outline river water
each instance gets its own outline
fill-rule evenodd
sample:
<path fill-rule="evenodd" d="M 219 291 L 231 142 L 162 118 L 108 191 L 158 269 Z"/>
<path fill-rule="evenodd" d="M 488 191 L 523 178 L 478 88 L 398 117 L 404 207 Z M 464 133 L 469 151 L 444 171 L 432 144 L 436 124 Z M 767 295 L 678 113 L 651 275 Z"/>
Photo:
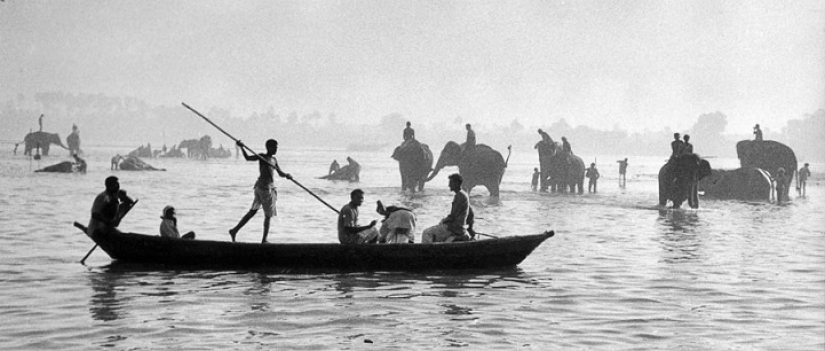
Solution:
<path fill-rule="evenodd" d="M 88 221 L 90 205 L 109 174 L 117 174 L 124 190 L 140 201 L 120 226 L 125 231 L 157 234 L 162 207 L 170 203 L 178 208 L 179 228 L 196 231 L 201 239 L 230 240 L 227 232 L 248 209 L 257 172 L 256 164 L 235 159 L 200 161 L 181 159 L 145 159 L 166 172 L 109 171 L 110 156 L 129 150 L 100 146 L 87 149 L 88 174 L 35 174 L 31 170 L 68 159 L 61 149 L 38 163 L 4 149 L 0 154 L 0 271 L 0 349 L 5 350 L 242 350 L 275 349 L 328 350 L 353 349 L 392 350 L 468 349 L 741 350 L 824 350 L 825 344 L 825 196 L 821 184 L 811 184 L 806 195 L 785 206 L 702 199 L 700 210 L 658 210 L 656 173 L 663 157 L 631 157 L 626 188 L 617 186 L 617 156 L 598 156 L 602 177 L 598 194 L 568 195 L 531 193 L 529 181 L 537 158 L 533 150 L 514 153 L 505 176 L 500 199 L 492 199 L 482 187 L 471 192 L 480 232 L 502 236 L 539 233 L 552 228 L 557 233 L 516 268 L 493 270 L 406 272 L 327 272 L 264 270 L 190 270 L 117 264 L 99 249 L 82 265 L 78 262 L 94 244 L 70 224 Z M 449 211 L 451 197 L 446 177 L 456 169 L 446 169 L 419 195 L 400 194 L 396 163 L 388 157 L 391 151 L 359 152 L 281 149 L 278 155 L 282 168 L 337 209 L 347 202 L 349 191 L 358 186 L 367 192 L 361 222 L 377 219 L 375 200 L 414 207 L 421 229 L 434 224 Z M 297 186 L 282 178 L 279 184 L 279 216 L 273 220 L 270 242 L 336 242 L 336 214 Z M 341 162 L 350 155 L 363 165 L 360 184 L 319 180 L 334 158 Z M 239 241 L 260 242 L 262 217 L 260 213 L 238 234 Z M 712 164 L 735 168 L 736 160 L 716 159 Z"/>

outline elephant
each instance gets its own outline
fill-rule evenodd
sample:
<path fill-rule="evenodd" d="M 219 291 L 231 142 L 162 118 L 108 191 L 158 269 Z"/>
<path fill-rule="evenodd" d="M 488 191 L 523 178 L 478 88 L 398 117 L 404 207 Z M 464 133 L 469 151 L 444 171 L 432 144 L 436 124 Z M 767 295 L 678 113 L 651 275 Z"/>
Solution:
<path fill-rule="evenodd" d="M 552 193 L 556 191 L 583 194 L 583 186 L 586 168 L 582 159 L 574 154 L 564 151 L 558 143 L 542 140 L 537 143 L 535 147 L 538 151 L 539 155 L 540 171 L 540 190 L 546 192 L 549 187 Z"/>
<path fill-rule="evenodd" d="M 712 170 L 710 175 L 700 180 L 698 184 L 698 190 L 708 197 L 723 199 L 735 199 L 753 201 L 770 201 L 773 191 L 770 176 L 766 171 L 759 168 L 751 167 L 746 167 L 733 170 Z"/>
<path fill-rule="evenodd" d="M 399 146 L 395 148 L 391 157 L 398 161 L 401 178 L 401 188 L 403 192 L 409 189 L 413 192 L 417 191 L 423 191 L 428 175 L 432 169 L 433 161 L 433 155 L 428 145 L 420 142 L 415 139 L 410 139 L 405 141 Z"/>
<path fill-rule="evenodd" d="M 458 166 L 459 173 L 463 178 L 462 189 L 469 193 L 476 185 L 482 185 L 486 187 L 492 197 L 499 197 L 500 193 L 500 185 L 509 160 L 511 148 L 512 147 L 508 146 L 508 156 L 506 162 L 499 152 L 484 144 L 477 144 L 466 151 L 463 146 L 453 141 L 449 141 L 442 150 L 435 167 L 427 179 L 428 182 L 435 178 L 441 169 L 447 166 Z"/>
<path fill-rule="evenodd" d="M 142 145 L 136 149 L 128 153 L 128 157 L 129 156 L 143 157 L 152 158 L 152 151 L 151 144 L 147 142 L 147 146 L 142 146 Z"/>
<path fill-rule="evenodd" d="M 34 171 L 37 172 L 42 172 L 63 173 L 70 173 L 74 172 L 74 164 L 70 161 L 65 161 L 60 163 L 54 164 Z"/>
<path fill-rule="evenodd" d="M 32 150 L 39 147 L 40 153 L 44 156 L 49 155 L 50 146 L 53 144 L 61 147 L 65 149 L 69 149 L 62 143 L 61 139 L 57 133 L 50 133 L 40 131 L 28 133 L 24 138 L 25 146 L 24 155 L 31 155 Z"/>
<path fill-rule="evenodd" d="M 695 154 L 685 154 L 673 158 L 666 163 L 660 170 L 658 175 L 659 191 L 659 206 L 666 206 L 668 199 L 672 201 L 674 210 L 680 208 L 682 203 L 687 200 L 691 208 L 698 208 L 699 204 L 698 199 L 698 188 L 697 183 L 703 178 L 710 175 L 712 171 L 709 162 Z"/>
<path fill-rule="evenodd" d="M 211 137 L 210 138 L 207 134 L 199 139 L 190 139 L 184 140 L 179 143 L 178 148 L 180 149 L 187 148 L 187 157 L 193 157 L 201 159 L 207 159 L 209 155 L 209 151 L 212 145 Z"/>
<path fill-rule="evenodd" d="M 72 133 L 66 138 L 66 142 L 68 146 L 69 152 L 72 156 L 73 155 L 77 154 L 82 156 L 83 152 L 81 149 L 80 146 L 81 141 L 80 140 L 79 131 L 75 125 Z"/>
<path fill-rule="evenodd" d="M 119 165 L 119 170 L 134 171 L 164 171 L 167 169 L 156 168 L 146 163 L 137 156 L 129 155 L 130 156 L 123 157 L 122 161 Z"/>
<path fill-rule="evenodd" d="M 770 140 L 741 140 L 736 145 L 737 155 L 740 161 L 741 168 L 748 168 L 753 167 L 762 169 L 768 172 L 774 179 L 778 173 L 778 168 L 784 168 L 787 179 L 785 184 L 783 193 L 779 195 L 782 200 L 787 200 L 790 188 L 793 181 L 794 175 L 798 170 L 798 165 L 796 156 L 791 148 L 779 142 Z"/>
<path fill-rule="evenodd" d="M 342 167 L 336 171 L 332 173 L 325 176 L 319 178 L 319 179 L 334 180 L 346 180 L 352 182 L 358 182 L 360 179 L 360 174 L 361 166 L 353 158 L 347 157 L 348 164 Z"/>

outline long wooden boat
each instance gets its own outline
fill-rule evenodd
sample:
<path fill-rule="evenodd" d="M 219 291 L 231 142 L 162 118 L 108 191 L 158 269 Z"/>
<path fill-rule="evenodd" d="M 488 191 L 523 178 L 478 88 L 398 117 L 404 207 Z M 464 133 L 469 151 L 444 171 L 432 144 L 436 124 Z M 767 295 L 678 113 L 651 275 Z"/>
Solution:
<path fill-rule="evenodd" d="M 504 237 L 463 242 L 426 244 L 382 244 L 344 245 L 336 243 L 279 243 L 267 244 L 204 240 L 184 240 L 164 238 L 156 235 L 114 232 L 97 232 L 91 239 L 113 259 L 122 262 L 192 266 L 200 268 L 222 268 L 235 266 L 252 267 L 365 270 L 369 271 L 390 270 L 464 269 L 471 268 L 499 268 L 516 266 L 544 241 L 554 235 L 553 231 L 532 235 Z M 85 230 L 83 225 L 75 222 L 75 226 Z"/>

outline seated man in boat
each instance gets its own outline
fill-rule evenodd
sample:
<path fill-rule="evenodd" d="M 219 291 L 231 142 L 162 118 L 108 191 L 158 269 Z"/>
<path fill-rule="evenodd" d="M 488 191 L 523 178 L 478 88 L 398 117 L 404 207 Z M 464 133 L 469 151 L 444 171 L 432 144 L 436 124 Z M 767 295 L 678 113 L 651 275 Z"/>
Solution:
<path fill-rule="evenodd" d="M 449 186 L 451 191 L 455 192 L 451 208 L 451 212 L 448 216 L 441 220 L 439 224 L 424 230 L 422 234 L 422 243 L 464 241 L 468 241 L 475 237 L 475 231 L 473 230 L 474 216 L 467 193 L 460 188 L 464 178 L 459 174 L 456 173 L 449 176 Z"/>
<path fill-rule="evenodd" d="M 177 227 L 176 209 L 172 206 L 166 206 L 163 210 L 161 218 L 162 220 L 159 230 L 162 237 L 173 239 L 195 239 L 195 232 L 191 231 L 186 234 L 181 236 Z"/>
<path fill-rule="evenodd" d="M 385 217 L 379 230 L 379 243 L 386 243 L 390 244 L 397 243 L 415 243 L 415 236 L 414 232 L 416 227 L 416 218 L 412 210 L 404 207 L 391 205 L 385 208 L 379 199 L 377 202 L 377 212 Z"/>
<path fill-rule="evenodd" d="M 377 220 L 372 220 L 368 226 L 358 226 L 358 207 L 363 204 L 364 198 L 364 192 L 360 189 L 355 189 L 350 193 L 351 200 L 348 204 L 344 205 L 340 211 L 337 224 L 339 241 L 343 244 L 360 244 L 377 242 L 379 233 L 375 227 Z"/>
<path fill-rule="evenodd" d="M 116 229 L 123 216 L 134 203 L 135 201 L 128 197 L 125 191 L 120 189 L 118 178 L 114 176 L 106 177 L 105 184 L 106 189 L 95 198 L 91 211 L 91 218 L 87 227 L 87 235 L 92 237 L 95 232 L 99 230 L 107 230 Z"/>

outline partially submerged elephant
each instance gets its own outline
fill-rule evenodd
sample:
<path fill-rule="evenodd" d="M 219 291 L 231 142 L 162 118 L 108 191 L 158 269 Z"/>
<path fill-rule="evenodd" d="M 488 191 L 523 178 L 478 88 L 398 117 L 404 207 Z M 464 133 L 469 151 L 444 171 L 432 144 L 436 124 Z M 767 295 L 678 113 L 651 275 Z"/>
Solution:
<path fill-rule="evenodd" d="M 401 188 L 403 192 L 408 189 L 413 192 L 418 191 L 423 191 L 423 189 L 433 165 L 433 155 L 428 145 L 420 142 L 414 139 L 410 139 L 404 141 L 401 145 L 395 148 L 391 157 L 398 161 L 401 178 Z"/>
<path fill-rule="evenodd" d="M 64 173 L 72 173 L 76 172 L 81 173 L 86 173 L 87 164 L 83 159 L 79 157 L 75 154 L 74 156 L 75 162 L 69 161 L 62 162 L 52 165 L 37 170 L 34 172 L 41 172 Z"/>
<path fill-rule="evenodd" d="M 742 140 L 737 143 L 736 148 L 741 168 L 758 168 L 767 171 L 773 177 L 777 176 L 779 168 L 783 168 L 787 177 L 783 192 L 780 196 L 783 201 L 789 198 L 788 194 L 793 182 L 794 175 L 797 171 L 798 163 L 795 154 L 791 148 L 779 142 L 770 140 Z"/>
<path fill-rule="evenodd" d="M 24 155 L 31 155 L 31 151 L 39 147 L 41 155 L 45 156 L 49 155 L 50 147 L 53 144 L 61 147 L 65 149 L 69 149 L 62 143 L 61 139 L 57 133 L 51 133 L 38 131 L 29 133 L 24 138 L 25 148 Z"/>
<path fill-rule="evenodd" d="M 434 179 L 441 169 L 447 166 L 458 166 L 459 172 L 463 178 L 462 188 L 469 193 L 476 185 L 483 185 L 488 189 L 490 196 L 498 197 L 500 193 L 500 184 L 507 166 L 507 162 L 499 152 L 484 144 L 477 144 L 465 151 L 463 146 L 453 141 L 449 141 L 445 146 L 441 153 L 431 174 L 427 179 L 427 181 Z M 509 152 L 511 148 L 508 145 L 508 161 L 509 159 Z"/>
<path fill-rule="evenodd" d="M 585 166 L 583 160 L 579 157 L 569 152 L 565 151 L 558 143 L 542 140 L 537 143 L 535 147 L 538 151 L 539 155 L 540 171 L 540 191 L 547 191 L 548 187 L 552 193 L 556 191 L 583 194 L 583 185 L 585 173 Z"/>
<path fill-rule="evenodd" d="M 335 180 L 344 180 L 352 182 L 358 182 L 360 179 L 360 174 L 361 166 L 353 158 L 347 157 L 348 164 L 340 168 L 336 171 L 331 174 L 321 177 L 318 179 Z"/>
<path fill-rule="evenodd" d="M 734 199 L 750 201 L 770 201 L 773 191 L 773 186 L 768 172 L 759 168 L 751 167 L 746 167 L 733 170 L 712 170 L 710 175 L 700 180 L 698 184 L 698 190 L 704 193 L 705 196 L 719 199 Z"/>
<path fill-rule="evenodd" d="M 668 200 L 672 201 L 673 208 L 680 208 L 682 203 L 687 200 L 691 208 L 698 208 L 699 204 L 697 183 L 703 178 L 711 174 L 711 167 L 709 162 L 695 154 L 688 154 L 675 157 L 668 161 L 660 170 L 658 175 L 659 189 L 659 206 L 666 206 Z"/>
<path fill-rule="evenodd" d="M 165 169 L 160 168 L 156 168 L 143 161 L 137 156 L 130 155 L 128 156 L 122 157 L 122 160 L 119 165 L 119 170 L 134 171 L 165 171 Z"/>

